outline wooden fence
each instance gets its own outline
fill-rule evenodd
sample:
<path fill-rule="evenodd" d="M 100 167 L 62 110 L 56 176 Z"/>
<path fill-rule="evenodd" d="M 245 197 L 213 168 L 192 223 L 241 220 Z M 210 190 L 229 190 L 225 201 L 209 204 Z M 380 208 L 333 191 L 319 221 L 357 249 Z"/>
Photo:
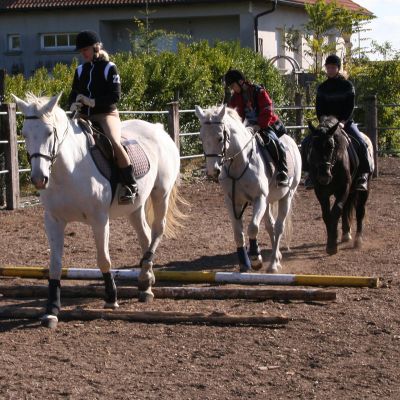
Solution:
<path fill-rule="evenodd" d="M 23 172 L 19 169 L 18 156 L 17 127 L 16 120 L 16 104 L 0 104 L 0 146 L 5 148 L 4 155 L 4 170 L 0 171 L 0 177 L 5 174 L 5 208 L 9 210 L 18 209 L 20 200 L 19 172 Z M 375 167 L 374 177 L 378 177 L 378 162 L 377 157 L 378 147 L 378 107 L 376 95 L 369 97 L 364 105 L 365 109 L 365 118 L 363 131 L 367 132 L 373 144 L 374 149 Z M 172 102 L 168 104 L 168 110 L 159 112 L 126 111 L 125 113 L 132 113 L 139 114 L 154 113 L 167 114 L 168 119 L 167 124 L 169 134 L 179 148 L 180 146 L 180 137 L 190 135 L 198 135 L 198 132 L 192 133 L 180 133 L 180 114 L 186 112 L 194 112 L 194 110 L 180 110 L 177 102 Z M 308 128 L 304 123 L 304 110 L 314 108 L 302 106 L 302 97 L 298 95 L 295 100 L 295 105 L 290 107 L 277 107 L 276 110 L 291 110 L 295 112 L 295 125 L 287 125 L 288 130 L 294 132 L 293 136 L 298 144 L 301 137 L 301 130 Z M 199 154 L 194 156 L 187 156 L 181 158 L 191 158 L 200 156 Z"/>

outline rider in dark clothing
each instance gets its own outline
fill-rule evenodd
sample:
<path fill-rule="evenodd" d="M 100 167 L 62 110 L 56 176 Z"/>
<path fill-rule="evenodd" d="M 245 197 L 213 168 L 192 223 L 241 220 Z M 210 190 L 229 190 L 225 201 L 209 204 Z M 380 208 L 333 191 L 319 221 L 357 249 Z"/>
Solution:
<path fill-rule="evenodd" d="M 341 61 L 339 57 L 335 55 L 331 55 L 327 57 L 325 64 L 327 71 L 328 79 L 318 86 L 316 100 L 316 112 L 319 120 L 324 116 L 333 115 L 343 124 L 343 128 L 350 137 L 357 152 L 359 160 L 358 175 L 356 182 L 356 190 L 367 190 L 368 175 L 372 173 L 368 155 L 368 147 L 362 135 L 358 129 L 352 118 L 354 108 L 355 96 L 355 92 L 353 84 L 342 76 L 339 72 L 341 65 Z M 302 144 L 303 170 L 308 172 L 307 152 L 310 138 L 309 136 L 304 139 Z M 311 186 L 310 182 L 304 182 L 307 187 Z"/>
<path fill-rule="evenodd" d="M 277 153 L 277 168 L 278 172 L 276 177 L 278 186 L 288 186 L 289 183 L 285 149 L 279 139 L 279 137 L 286 133 L 286 129 L 273 110 L 272 100 L 265 89 L 246 80 L 243 74 L 237 70 L 229 70 L 224 77 L 226 87 L 228 87 L 234 92 L 228 102 L 228 106 L 237 110 L 243 121 L 246 120 L 250 127 L 256 132 L 258 131 L 263 139 L 265 144 L 270 151 L 272 157 Z"/>

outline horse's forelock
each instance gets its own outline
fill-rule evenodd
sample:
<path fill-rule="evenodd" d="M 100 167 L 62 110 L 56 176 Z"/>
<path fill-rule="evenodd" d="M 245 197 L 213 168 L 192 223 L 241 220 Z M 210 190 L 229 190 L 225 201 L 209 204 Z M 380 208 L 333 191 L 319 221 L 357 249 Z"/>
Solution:
<path fill-rule="evenodd" d="M 51 98 L 46 96 L 38 97 L 29 91 L 26 95 L 26 101 L 30 104 L 30 109 L 33 115 L 44 120 L 45 122 L 52 123 L 54 119 L 58 120 L 60 118 L 62 110 L 57 106 L 54 108 L 53 113 L 43 113 L 43 107 L 48 104 Z"/>

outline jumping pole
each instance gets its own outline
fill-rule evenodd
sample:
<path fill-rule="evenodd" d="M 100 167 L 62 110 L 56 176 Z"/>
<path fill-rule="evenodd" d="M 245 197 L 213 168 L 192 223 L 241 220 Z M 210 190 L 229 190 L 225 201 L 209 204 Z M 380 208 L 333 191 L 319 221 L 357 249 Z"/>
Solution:
<path fill-rule="evenodd" d="M 154 273 L 157 281 L 168 281 L 192 283 L 246 284 L 281 285 L 314 286 L 371 287 L 378 287 L 379 283 L 379 278 L 372 277 L 352 276 L 316 275 L 278 274 L 254 273 L 224 272 L 192 271 L 175 271 L 155 270 Z M 4 266 L 0 266 L 0 276 L 44 279 L 48 279 L 48 269 L 43 267 Z M 95 280 L 102 279 L 102 275 L 101 271 L 97 269 L 79 268 L 64 268 L 62 271 L 62 279 L 87 280 Z M 111 270 L 116 280 L 137 280 L 140 273 L 139 267 L 132 269 L 119 269 Z"/>

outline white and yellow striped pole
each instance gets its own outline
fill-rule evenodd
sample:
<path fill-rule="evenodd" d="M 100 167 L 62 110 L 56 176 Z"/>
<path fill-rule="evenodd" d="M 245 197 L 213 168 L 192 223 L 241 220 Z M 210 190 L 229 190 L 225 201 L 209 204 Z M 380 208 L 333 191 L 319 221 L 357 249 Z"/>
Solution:
<path fill-rule="evenodd" d="M 250 284 L 312 286 L 378 287 L 379 283 L 379 278 L 372 277 L 354 276 L 314 275 L 280 274 L 252 273 L 226 272 L 190 271 L 177 271 L 155 270 L 154 273 L 157 281 L 168 281 L 192 283 Z M 43 267 L 5 266 L 0 266 L 0 276 L 44 279 L 48 278 L 48 269 Z M 99 269 L 79 268 L 64 268 L 62 271 L 62 279 L 87 280 L 93 280 L 102 279 L 102 275 Z M 127 280 L 137 280 L 140 273 L 140 268 L 133 269 L 116 269 L 111 271 L 116 279 Z"/>

